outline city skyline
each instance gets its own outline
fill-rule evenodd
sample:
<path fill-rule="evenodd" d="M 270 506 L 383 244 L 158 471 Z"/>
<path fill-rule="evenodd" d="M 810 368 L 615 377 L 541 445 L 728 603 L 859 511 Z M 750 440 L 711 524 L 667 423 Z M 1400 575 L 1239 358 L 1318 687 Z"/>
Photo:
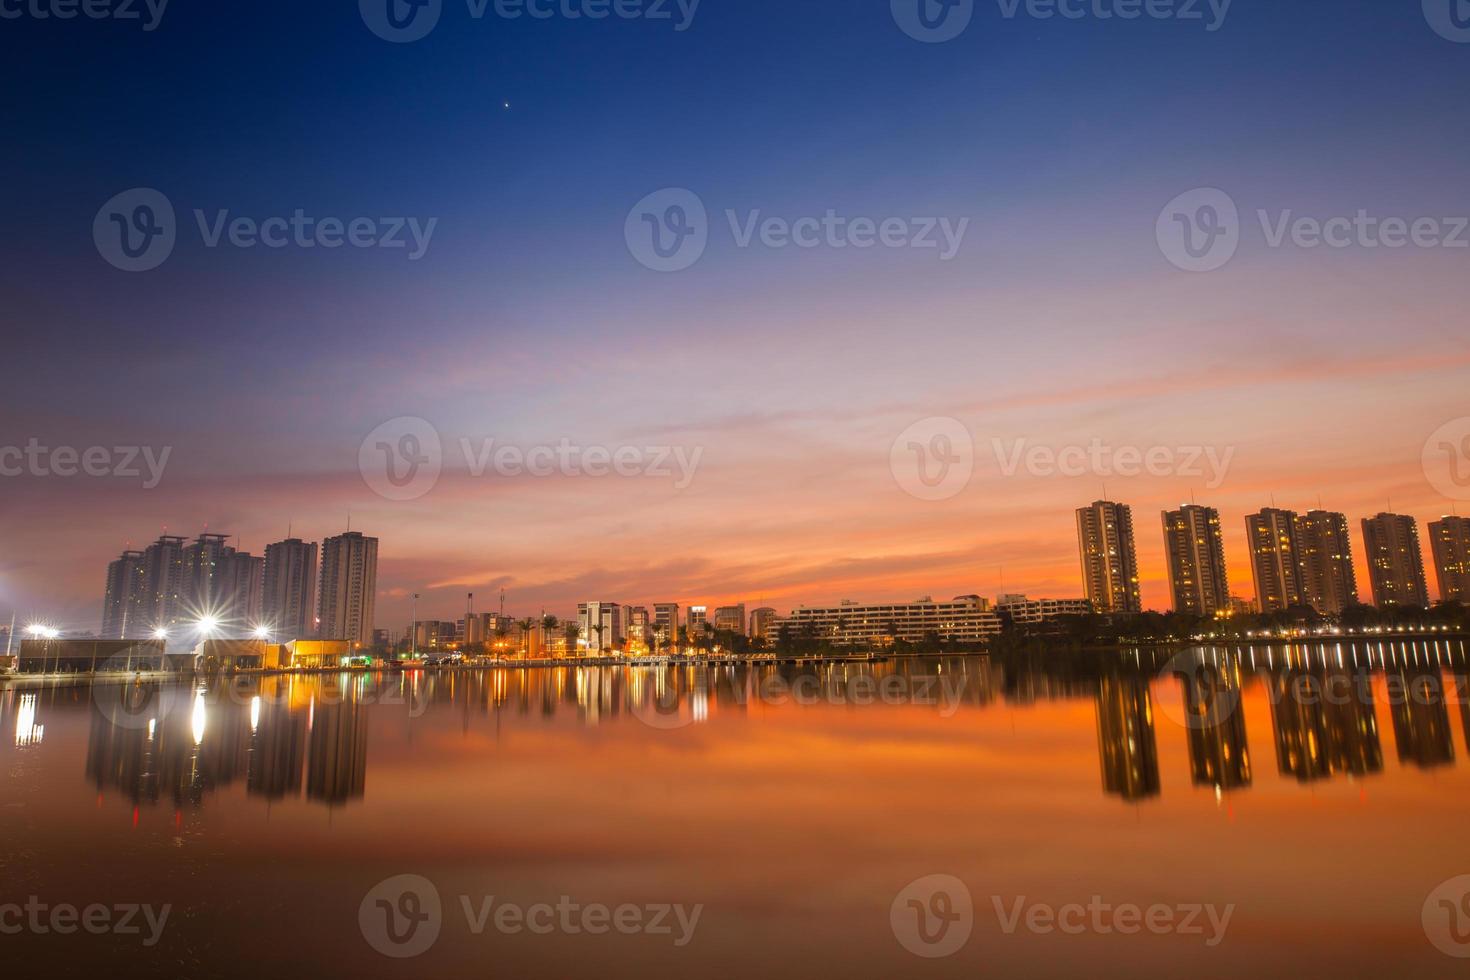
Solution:
<path fill-rule="evenodd" d="M 1315 508 L 1302 514 L 1272 505 L 1244 516 L 1243 550 L 1249 577 L 1232 589 L 1226 576 L 1232 559 L 1219 509 L 1194 502 L 1161 511 L 1168 606 L 1132 608 L 1121 585 L 1121 603 L 1110 608 L 1097 583 L 1111 579 L 1106 566 L 1088 557 L 1104 550 L 1123 553 L 1111 580 L 1121 584 L 1135 559 L 1137 532 L 1129 502 L 1102 499 L 1076 509 L 1075 551 L 1083 563 L 1074 585 L 1047 592 L 1005 587 L 957 591 L 954 598 L 982 595 L 1001 604 L 1006 597 L 1087 598 L 1101 612 L 1180 611 L 1203 615 L 1232 613 L 1243 600 L 1259 612 L 1281 611 L 1294 606 L 1311 606 L 1328 616 L 1355 602 L 1382 607 L 1465 600 L 1470 564 L 1470 519 L 1447 514 L 1427 523 L 1421 536 L 1414 516 L 1382 512 L 1361 519 L 1358 544 L 1354 547 L 1347 514 Z M 156 625 L 136 628 L 128 635 L 147 636 L 157 625 L 183 622 L 182 609 L 214 608 L 217 618 L 228 618 L 241 632 L 259 627 L 281 635 L 316 636 L 316 630 L 291 630 L 291 619 L 273 610 L 316 608 L 309 597 L 324 579 L 318 575 L 302 578 L 305 567 L 315 568 L 317 545 L 293 536 L 266 546 L 264 560 L 225 544 L 232 536 L 204 532 L 190 545 L 185 538 L 163 536 L 146 551 L 126 550 L 108 565 L 100 635 L 109 636 L 108 616 Z M 188 582 L 198 559 L 189 558 L 206 543 L 228 556 L 251 562 L 257 580 L 250 586 L 231 578 L 231 588 L 246 588 L 252 602 L 244 615 L 232 612 L 233 603 L 214 600 L 201 606 L 199 585 L 176 585 L 171 606 L 154 596 L 149 613 L 140 608 L 126 617 L 113 595 L 125 573 L 147 582 L 144 559 L 166 544 L 179 552 L 181 582 Z M 597 619 L 618 644 L 630 635 L 635 610 L 644 626 L 693 621 L 750 635 L 748 610 L 772 613 L 767 597 L 781 592 L 767 589 L 758 601 L 744 597 L 726 604 L 669 597 L 605 600 L 590 605 L 611 607 Z M 795 598 L 787 608 L 792 615 L 826 606 L 904 604 L 912 601 L 890 593 L 858 599 L 851 595 L 822 600 Z M 373 620 L 378 592 L 367 599 L 367 620 L 357 608 L 352 629 L 340 624 L 329 629 L 352 632 L 355 643 L 371 644 L 374 629 L 406 633 L 412 620 L 385 626 Z M 470 622 L 462 607 L 446 621 L 439 604 L 417 610 L 417 622 Z M 372 541 L 372 582 L 377 582 L 377 539 L 348 531 L 326 541 Z M 1392 563 L 1379 540 L 1383 528 L 1390 528 L 1402 556 Z M 567 604 L 577 612 L 567 619 L 587 625 L 585 598 Z M 1368 595 L 1359 595 L 1357 565 L 1367 568 Z M 295 592 L 277 580 L 285 576 L 288 560 Z M 474 603 L 472 591 L 453 594 L 456 601 Z M 541 605 L 540 614 L 564 609 Z M 792 618 L 774 609 L 777 621 Z M 1250 581 L 1249 597 L 1238 585 Z M 53 615 L 34 621 L 58 622 Z"/>

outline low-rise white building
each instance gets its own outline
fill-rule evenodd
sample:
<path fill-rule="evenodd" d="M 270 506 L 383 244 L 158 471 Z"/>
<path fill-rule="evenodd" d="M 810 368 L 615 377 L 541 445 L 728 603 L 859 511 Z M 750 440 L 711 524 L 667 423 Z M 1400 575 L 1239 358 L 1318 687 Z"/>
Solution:
<path fill-rule="evenodd" d="M 777 635 L 783 626 L 794 636 L 806 635 L 840 645 L 883 643 L 895 638 L 916 643 L 934 635 L 947 640 L 978 642 L 1001 631 L 1001 621 L 986 599 L 970 594 L 943 603 L 926 596 L 909 603 L 860 604 L 849 600 L 832 607 L 798 608 L 774 626 L 772 635 Z"/>

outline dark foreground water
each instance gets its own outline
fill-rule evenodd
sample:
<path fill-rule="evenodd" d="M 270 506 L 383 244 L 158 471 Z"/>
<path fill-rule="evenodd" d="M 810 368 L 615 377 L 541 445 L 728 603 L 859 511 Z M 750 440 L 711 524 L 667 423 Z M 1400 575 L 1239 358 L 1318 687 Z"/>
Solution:
<path fill-rule="evenodd" d="M 820 668 L 614 668 L 267 678 L 141 688 L 113 685 L 0 686 L 0 961 L 29 975 L 310 977 L 1011 976 L 1464 976 L 1470 941 L 1470 726 L 1464 646 L 1455 642 L 1121 654 L 1019 661 L 954 658 Z"/>

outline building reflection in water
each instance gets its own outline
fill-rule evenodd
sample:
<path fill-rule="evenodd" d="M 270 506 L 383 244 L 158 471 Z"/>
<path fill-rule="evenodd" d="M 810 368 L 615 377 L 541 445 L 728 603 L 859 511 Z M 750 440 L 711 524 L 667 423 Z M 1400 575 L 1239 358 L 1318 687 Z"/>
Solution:
<path fill-rule="evenodd" d="M 302 788 L 303 768 L 307 741 L 307 715 L 275 700 L 263 702 L 258 698 L 251 704 L 255 731 L 252 743 L 247 780 L 247 792 L 271 800 L 300 797 Z"/>
<path fill-rule="evenodd" d="M 201 805 L 206 795 L 243 781 L 247 793 L 273 801 L 301 797 L 304 780 L 306 798 L 334 805 L 364 796 L 366 781 L 367 708 L 355 701 L 308 702 L 302 707 L 291 704 L 284 689 L 280 697 L 263 698 L 237 689 L 192 690 L 185 700 L 160 691 L 138 712 L 92 712 L 85 769 L 100 791 L 112 788 L 136 804 L 167 802 L 178 808 Z"/>
<path fill-rule="evenodd" d="M 1406 668 L 1391 673 L 1388 678 L 1391 694 L 1391 714 L 1399 761 L 1423 768 L 1430 768 L 1451 764 L 1454 758 L 1448 713 L 1445 703 L 1442 679 L 1438 670 L 1431 668 Z"/>
<path fill-rule="evenodd" d="M 367 736 L 367 709 L 357 702 L 322 703 L 315 706 L 310 726 L 306 788 L 307 798 L 331 804 L 339 804 L 364 795 L 366 782 Z"/>
<path fill-rule="evenodd" d="M 1375 713 L 1375 700 L 1370 677 L 1366 672 L 1341 668 L 1304 669 L 1287 668 L 1268 676 L 1268 691 L 1271 701 L 1278 771 L 1303 783 L 1323 779 L 1342 773 L 1359 776 L 1383 771 L 1383 753 Z"/>
<path fill-rule="evenodd" d="M 1239 661 L 1231 658 L 1220 662 L 1202 661 L 1193 669 L 1177 673 L 1182 686 L 1188 748 L 1192 783 L 1225 791 L 1249 787 L 1253 781 L 1243 705 L 1243 689 Z"/>
<path fill-rule="evenodd" d="M 1104 790 L 1133 801 L 1155 796 L 1160 793 L 1160 778 L 1151 698 L 1147 677 L 1108 675 L 1099 680 L 1096 697 L 1099 749 Z"/>
<path fill-rule="evenodd" d="M 1376 718 L 1375 683 L 1386 685 L 1399 760 L 1423 768 L 1452 764 L 1455 759 L 1440 664 L 1456 671 L 1456 684 L 1468 684 L 1463 646 L 1423 649 L 1407 644 L 1315 644 L 1244 649 L 1202 648 L 1197 673 L 1157 676 L 1178 652 L 1129 650 L 1099 675 L 1097 661 L 1080 657 L 932 658 L 837 664 L 653 664 L 635 667 L 581 667 L 237 679 L 205 689 L 183 685 L 127 686 L 108 696 L 82 686 L 34 692 L 0 689 L 0 712 L 18 747 L 38 745 L 52 712 L 90 710 L 87 778 L 136 802 L 199 805 L 209 793 L 238 784 L 247 794 L 269 802 L 303 799 L 335 806 L 366 796 L 369 711 L 434 722 L 451 710 L 466 732 L 474 719 L 511 716 L 584 725 L 636 725 L 651 732 L 684 727 L 807 708 L 878 710 L 979 710 L 1000 701 L 1023 709 L 1039 702 L 1093 699 L 1103 791 L 1124 800 L 1144 800 L 1162 793 L 1151 684 L 1180 683 L 1187 723 L 1184 728 L 1191 782 L 1221 792 L 1248 789 L 1254 782 L 1245 699 L 1267 697 L 1279 772 L 1302 783 L 1383 772 L 1384 750 Z M 1470 742 L 1470 705 L 1460 699 L 1461 721 Z"/>

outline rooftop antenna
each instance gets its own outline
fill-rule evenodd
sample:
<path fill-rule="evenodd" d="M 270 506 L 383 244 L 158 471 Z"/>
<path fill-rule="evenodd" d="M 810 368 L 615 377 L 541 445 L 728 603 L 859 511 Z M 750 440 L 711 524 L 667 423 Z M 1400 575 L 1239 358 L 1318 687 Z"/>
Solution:
<path fill-rule="evenodd" d="M 505 603 L 505 590 L 502 586 L 500 590 L 500 610 L 499 614 L 502 618 L 504 617 Z"/>

